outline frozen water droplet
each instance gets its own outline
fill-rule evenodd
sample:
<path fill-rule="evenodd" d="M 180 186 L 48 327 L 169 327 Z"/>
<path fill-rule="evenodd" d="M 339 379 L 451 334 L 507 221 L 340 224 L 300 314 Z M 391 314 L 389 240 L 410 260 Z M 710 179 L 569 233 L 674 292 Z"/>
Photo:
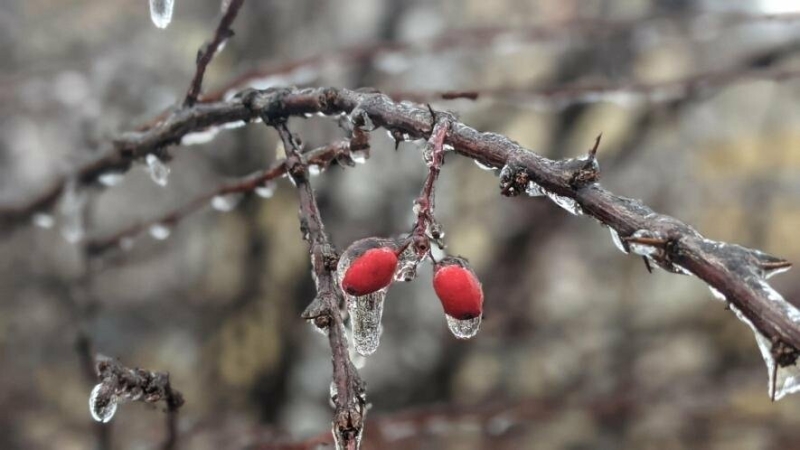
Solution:
<path fill-rule="evenodd" d="M 450 144 L 443 144 L 442 149 L 445 152 L 450 152 L 455 151 L 455 147 Z"/>
<path fill-rule="evenodd" d="M 51 214 L 43 213 L 37 213 L 32 216 L 32 223 L 37 227 L 45 229 L 49 229 L 53 227 L 55 223 L 55 219 Z"/>
<path fill-rule="evenodd" d="M 546 196 L 546 191 L 542 187 L 533 181 L 529 181 L 529 182 L 526 188 L 526 193 L 528 196 L 535 197 Z"/>
<path fill-rule="evenodd" d="M 709 285 L 709 289 L 715 299 L 722 301 L 726 303 L 727 303 L 727 297 L 715 288 Z"/>
<path fill-rule="evenodd" d="M 79 189 L 75 180 L 71 180 L 66 184 L 59 208 L 62 218 L 62 223 L 61 234 L 69 243 L 77 243 L 83 238 L 85 233 L 84 226 L 84 208 L 87 201 L 87 196 L 85 192 Z"/>
<path fill-rule="evenodd" d="M 204 130 L 188 133 L 184 135 L 181 139 L 181 145 L 187 146 L 203 144 L 207 143 L 211 141 L 216 137 L 220 130 L 220 128 L 216 127 L 211 127 Z M 242 124 L 245 122 L 241 122 Z"/>
<path fill-rule="evenodd" d="M 268 180 L 263 184 L 255 188 L 255 192 L 259 197 L 264 198 L 270 198 L 274 195 L 276 187 L 276 183 L 272 180 Z"/>
<path fill-rule="evenodd" d="M 154 154 L 148 154 L 146 157 L 147 170 L 152 180 L 161 187 L 167 186 L 168 182 L 168 177 L 171 169 Z"/>
<path fill-rule="evenodd" d="M 563 209 L 570 213 L 574 215 L 579 215 L 583 214 L 582 208 L 580 206 L 574 199 L 564 196 L 562 196 L 552 192 L 546 191 L 546 194 L 548 198 Z"/>
<path fill-rule="evenodd" d="M 314 114 L 310 113 L 305 113 L 303 114 L 304 118 L 313 118 L 314 116 Z"/>
<path fill-rule="evenodd" d="M 310 164 L 308 167 L 308 171 L 310 176 L 317 176 L 321 174 L 322 170 L 320 166 L 316 164 Z"/>
<path fill-rule="evenodd" d="M 472 319 L 462 320 L 456 319 L 446 314 L 445 315 L 448 327 L 454 336 L 459 339 L 468 339 L 474 336 L 478 333 L 481 322 L 481 316 Z"/>
<path fill-rule="evenodd" d="M 170 24 L 172 17 L 174 6 L 174 0 L 150 0 L 149 4 L 150 6 L 150 13 L 152 22 L 159 28 L 164 29 Z"/>
<path fill-rule="evenodd" d="M 112 394 L 101 395 L 104 385 L 103 383 L 99 383 L 92 389 L 89 399 L 89 404 L 90 412 L 94 420 L 103 423 L 109 422 L 113 417 L 117 408 L 117 402 Z"/>
<path fill-rule="evenodd" d="M 474 162 L 480 169 L 488 171 L 492 171 L 496 169 L 495 168 L 491 166 L 484 164 L 478 160 L 473 160 Z"/>
<path fill-rule="evenodd" d="M 335 404 L 338 396 L 338 389 L 335 382 L 333 381 L 332 381 L 329 386 L 329 403 L 331 407 L 331 408 L 335 408 Z"/>
<path fill-rule="evenodd" d="M 165 225 L 161 224 L 155 224 L 149 227 L 149 233 L 154 239 L 159 240 L 164 240 L 168 238 L 171 233 L 171 229 Z"/>
<path fill-rule="evenodd" d="M 357 164 L 362 164 L 366 163 L 367 157 L 367 153 L 363 151 L 351 151 L 350 155 L 352 160 Z"/>
<path fill-rule="evenodd" d="M 655 246 L 633 242 L 629 242 L 628 244 L 631 251 L 635 254 L 642 256 L 654 256 L 659 252 L 659 248 Z M 647 230 L 642 229 L 638 230 L 631 235 L 632 238 L 658 238 L 655 234 Z"/>
<path fill-rule="evenodd" d="M 111 187 L 119 184 L 124 178 L 124 174 L 120 172 L 109 172 L 102 174 L 98 177 L 98 181 L 103 185 L 107 187 Z"/>
<path fill-rule="evenodd" d="M 221 129 L 225 130 L 229 130 L 236 129 L 244 127 L 247 123 L 247 122 L 239 120 L 239 121 L 228 122 L 221 125 L 220 126 Z M 222 46 L 217 50 L 220 51 Z"/>
<path fill-rule="evenodd" d="M 611 235 L 612 241 L 617 249 L 624 253 L 628 253 L 623 242 L 618 233 L 613 227 L 608 227 L 609 231 Z"/>
<path fill-rule="evenodd" d="M 212 208 L 218 211 L 223 212 L 229 212 L 235 209 L 237 205 L 238 205 L 242 198 L 242 193 L 231 193 L 229 194 L 219 195 L 212 197 L 211 204 Z"/>

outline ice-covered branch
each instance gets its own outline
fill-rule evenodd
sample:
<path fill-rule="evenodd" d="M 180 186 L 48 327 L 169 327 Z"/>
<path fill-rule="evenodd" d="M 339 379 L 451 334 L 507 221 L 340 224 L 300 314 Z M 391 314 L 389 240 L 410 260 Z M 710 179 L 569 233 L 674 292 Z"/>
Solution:
<path fill-rule="evenodd" d="M 705 282 L 729 303 L 732 309 L 756 331 L 762 351 L 779 386 L 770 391 L 777 397 L 798 387 L 796 377 L 778 368 L 794 368 L 800 347 L 800 312 L 785 300 L 766 283 L 765 278 L 786 268 L 786 262 L 751 249 L 707 240 L 688 225 L 674 218 L 654 212 L 639 201 L 615 195 L 600 186 L 597 161 L 587 158 L 553 161 L 526 149 L 502 135 L 481 132 L 454 120 L 450 124 L 445 143 L 484 166 L 503 170 L 503 192 L 546 197 L 573 214 L 591 216 L 610 228 L 621 249 L 645 256 L 655 264 L 674 272 L 693 274 Z M 146 131 L 124 135 L 97 163 L 83 167 L 76 177 L 85 184 L 94 182 L 104 172 L 178 143 L 186 134 L 230 123 L 264 118 L 271 122 L 293 116 L 302 116 L 319 113 L 330 116 L 350 113 L 356 108 L 376 126 L 384 127 L 395 135 L 416 139 L 429 137 L 432 131 L 432 117 L 427 108 L 407 103 L 398 103 L 383 94 L 332 88 L 284 89 L 248 90 L 227 101 L 197 105 L 177 112 L 161 123 Z M 30 214 L 49 203 L 45 201 L 16 211 L 4 211 L 2 216 L 7 220 Z M 651 245 L 624 241 L 620 238 L 652 238 Z M 301 195 L 310 196 L 310 192 L 300 189 Z M 46 198 L 58 198 L 52 192 Z"/>
<path fill-rule="evenodd" d="M 137 368 L 132 369 L 124 366 L 114 360 L 99 356 L 95 367 L 99 382 L 92 391 L 89 401 L 90 412 L 94 419 L 103 423 L 110 421 L 114 415 L 119 404 L 124 402 L 137 401 L 153 404 L 163 401 L 167 408 L 167 436 L 162 447 L 166 450 L 174 448 L 177 441 L 177 414 L 184 401 L 182 394 L 171 386 L 168 373 L 158 372 L 153 372 Z"/>
<path fill-rule="evenodd" d="M 196 70 L 183 103 L 184 107 L 190 107 L 196 103 L 202 87 L 203 78 L 207 67 L 216 54 L 221 51 L 228 39 L 234 35 L 234 33 L 231 27 L 244 1 L 245 0 L 231 0 L 224 3 L 225 6 L 222 17 L 216 29 L 214 36 L 211 41 L 198 51 L 196 65 Z"/>
<path fill-rule="evenodd" d="M 358 450 L 361 441 L 366 410 L 366 397 L 365 386 L 349 356 L 348 344 L 340 311 L 342 293 L 334 275 L 338 262 L 338 255 L 330 243 L 321 218 L 314 192 L 308 180 L 308 163 L 300 151 L 300 145 L 296 137 L 289 131 L 284 118 L 265 112 L 264 121 L 274 126 L 279 133 L 287 153 L 285 164 L 287 172 L 296 186 L 299 194 L 301 229 L 304 239 L 308 242 L 312 266 L 312 276 L 315 282 L 316 296 L 303 315 L 327 335 L 332 354 L 333 380 L 331 387 L 331 400 L 334 405 L 334 416 L 332 424 L 332 433 L 339 449 Z"/>

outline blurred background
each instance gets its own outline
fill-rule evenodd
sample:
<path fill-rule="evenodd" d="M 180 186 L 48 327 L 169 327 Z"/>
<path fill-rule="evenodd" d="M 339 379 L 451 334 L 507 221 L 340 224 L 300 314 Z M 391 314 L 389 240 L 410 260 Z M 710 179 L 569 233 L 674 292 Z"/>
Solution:
<path fill-rule="evenodd" d="M 510 0 L 403 1 L 399 0 L 250 0 L 233 26 L 237 34 L 209 67 L 204 91 L 223 93 L 233 86 L 286 84 L 377 88 L 392 95 L 431 101 L 479 130 L 499 132 L 550 158 L 582 156 L 600 131 L 604 134 L 599 154 L 604 187 L 687 221 L 709 238 L 736 242 L 800 262 L 800 22 L 794 1 Z M 544 199 L 500 197 L 496 175 L 459 156 L 450 156 L 439 181 L 436 214 L 445 227 L 448 252 L 469 258 L 484 284 L 486 317 L 479 335 L 466 342 L 449 334 L 426 265 L 415 282 L 392 286 L 387 301 L 381 346 L 362 368 L 370 404 L 364 449 L 782 449 L 800 447 L 800 396 L 772 403 L 767 394 L 767 373 L 750 330 L 721 305 L 698 280 L 657 270 L 649 276 L 641 260 L 616 251 L 607 230 L 590 219 L 571 216 Z M 96 429 L 86 405 L 92 384 L 75 348 L 87 337 L 97 351 L 130 365 L 165 371 L 186 398 L 179 424 L 181 448 L 325 448 L 332 412 L 328 402 L 331 365 L 328 343 L 298 316 L 314 295 L 306 246 L 298 229 L 296 194 L 284 179 L 271 200 L 248 196 L 230 213 L 207 208 L 185 218 L 163 242 L 142 233 L 124 247 L 87 261 L 65 235 L 69 206 L 0 235 L 0 448 L 95 449 Z M 1 0 L 0 17 L 0 205 L 20 205 L 41 193 L 50 182 L 98 153 L 119 133 L 137 128 L 181 100 L 193 73 L 196 50 L 211 36 L 219 18 L 220 0 L 177 0 L 172 24 L 164 30 L 153 27 L 145 0 Z M 171 148 L 169 185 L 156 186 L 140 164 L 112 188 L 86 190 L 85 235 L 106 235 L 134 223 L 152 220 L 229 180 L 264 167 L 275 158 L 277 135 L 265 126 L 253 125 L 221 133 L 208 144 Z M 426 173 L 417 142 L 402 143 L 397 152 L 383 130 L 375 131 L 371 159 L 354 168 L 333 167 L 313 180 L 327 228 L 340 250 L 357 238 L 405 233 L 412 224 L 411 206 Z M 161 410 L 138 403 L 122 405 L 109 426 L 113 449 L 157 449 L 165 434 Z M 317 117 L 289 123 L 313 147 L 344 136 L 333 121 Z M 791 271 L 772 283 L 790 302 L 800 300 L 800 283 Z M 479 100 L 440 101 L 430 94 L 442 90 L 479 90 Z"/>

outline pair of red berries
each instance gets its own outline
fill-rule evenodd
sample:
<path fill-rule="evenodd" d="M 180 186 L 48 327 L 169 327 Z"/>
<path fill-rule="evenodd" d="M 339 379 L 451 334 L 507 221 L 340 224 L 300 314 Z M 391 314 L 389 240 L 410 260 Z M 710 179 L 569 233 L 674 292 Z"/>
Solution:
<path fill-rule="evenodd" d="M 446 314 L 455 319 L 462 320 L 473 319 L 482 315 L 483 303 L 483 293 L 481 283 L 463 258 L 448 257 L 434 265 L 433 286 Z M 348 295 L 363 296 L 376 292 L 390 285 L 393 280 L 398 264 L 398 251 L 383 241 L 372 246 L 363 246 L 355 249 L 341 283 L 342 288 Z"/>

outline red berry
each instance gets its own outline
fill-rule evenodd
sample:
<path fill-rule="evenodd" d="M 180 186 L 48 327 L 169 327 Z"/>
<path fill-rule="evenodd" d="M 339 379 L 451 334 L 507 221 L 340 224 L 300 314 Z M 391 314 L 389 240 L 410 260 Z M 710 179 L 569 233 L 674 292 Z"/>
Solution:
<path fill-rule="evenodd" d="M 398 263 L 398 258 L 393 249 L 388 247 L 380 247 L 367 250 L 353 260 L 347 269 L 342 280 L 342 289 L 350 295 L 361 296 L 373 293 L 387 286 L 392 282 Z"/>
<path fill-rule="evenodd" d="M 449 258 L 436 266 L 433 281 L 434 289 L 441 302 L 446 314 L 458 320 L 466 320 L 481 316 L 484 297 L 481 284 L 475 275 L 469 268 L 464 260 L 457 258 Z"/>

